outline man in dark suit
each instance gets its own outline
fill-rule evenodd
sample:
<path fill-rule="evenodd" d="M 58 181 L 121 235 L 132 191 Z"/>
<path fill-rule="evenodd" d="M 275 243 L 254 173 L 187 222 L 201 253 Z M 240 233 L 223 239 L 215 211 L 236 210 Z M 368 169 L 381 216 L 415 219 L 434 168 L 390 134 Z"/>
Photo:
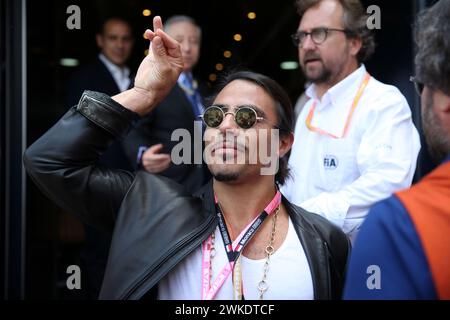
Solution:
<path fill-rule="evenodd" d="M 117 17 L 106 19 L 96 37 L 97 46 L 101 49 L 99 55 L 90 63 L 82 67 L 76 71 L 69 81 L 68 92 L 68 106 L 71 107 L 77 104 L 84 90 L 92 90 L 102 92 L 109 95 L 114 95 L 126 90 L 132 86 L 132 75 L 126 63 L 131 54 L 134 42 L 131 27 L 127 21 Z M 100 159 L 100 163 L 109 167 L 121 169 L 130 170 L 131 166 L 123 150 L 121 142 L 115 142 Z"/>
<path fill-rule="evenodd" d="M 116 17 L 105 20 L 96 37 L 96 42 L 100 52 L 92 62 L 78 69 L 69 81 L 68 92 L 68 107 L 76 106 L 84 90 L 94 90 L 110 95 L 114 95 L 133 87 L 133 77 L 126 63 L 131 54 L 134 42 L 131 26 L 126 20 Z M 86 286 L 85 291 L 88 298 L 96 299 L 98 296 L 105 268 L 111 241 L 111 234 L 93 228 L 85 224 L 86 243 L 80 254 L 86 265 L 83 270 L 86 277 Z M 122 141 L 115 141 L 106 151 L 99 160 L 99 164 L 111 168 L 127 170 L 133 170 L 124 151 Z"/>
<path fill-rule="evenodd" d="M 124 143 L 129 159 L 137 165 L 152 173 L 157 173 L 172 179 L 192 190 L 202 186 L 210 176 L 203 164 L 194 164 L 194 152 L 201 152 L 201 145 L 194 151 L 194 133 L 197 129 L 196 135 L 201 137 L 202 126 L 200 121 L 196 127 L 194 123 L 204 111 L 202 95 L 206 92 L 205 88 L 200 88 L 197 82 L 193 77 L 192 71 L 199 59 L 201 38 L 201 29 L 191 17 L 180 15 L 168 18 L 164 26 L 165 31 L 181 44 L 184 68 L 176 84 L 167 97 L 146 117 L 142 120 L 135 129 L 131 131 Z M 172 149 L 180 142 L 171 140 L 171 135 L 177 129 L 185 129 L 191 139 L 191 159 L 187 163 L 175 164 L 171 156 Z"/>

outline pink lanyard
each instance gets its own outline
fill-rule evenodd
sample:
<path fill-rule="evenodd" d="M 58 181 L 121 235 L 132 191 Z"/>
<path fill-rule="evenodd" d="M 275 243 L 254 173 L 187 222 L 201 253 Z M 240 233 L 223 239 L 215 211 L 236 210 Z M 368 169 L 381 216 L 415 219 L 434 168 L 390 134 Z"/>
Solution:
<path fill-rule="evenodd" d="M 232 243 L 218 203 L 217 198 L 215 200 L 217 213 L 219 220 L 219 227 L 223 240 L 228 259 L 228 263 L 223 268 L 211 285 L 210 280 L 212 239 L 211 235 L 202 245 L 202 300 L 212 300 L 223 285 L 226 280 L 234 269 L 235 264 L 245 246 L 251 239 L 261 225 L 265 218 L 274 212 L 274 210 L 281 204 L 281 195 L 278 190 L 275 196 L 261 214 L 252 221 L 247 226 Z"/>

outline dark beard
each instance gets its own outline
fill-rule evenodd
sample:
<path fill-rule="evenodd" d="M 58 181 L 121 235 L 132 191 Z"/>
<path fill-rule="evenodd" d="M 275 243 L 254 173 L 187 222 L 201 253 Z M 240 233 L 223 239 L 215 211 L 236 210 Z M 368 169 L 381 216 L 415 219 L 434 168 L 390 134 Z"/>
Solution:
<path fill-rule="evenodd" d="M 332 75 L 331 71 L 325 66 L 320 56 L 321 55 L 315 54 L 317 53 L 309 52 L 311 53 L 306 53 L 304 58 L 303 60 L 302 69 L 307 81 L 313 83 L 318 84 L 327 83 L 330 79 Z M 318 75 L 314 77 L 310 77 L 307 72 L 307 69 L 305 61 L 312 60 L 310 59 L 315 59 L 320 61 L 322 66 L 322 71 Z"/>
<path fill-rule="evenodd" d="M 328 83 L 331 78 L 331 71 L 325 68 L 324 68 L 320 74 L 318 76 L 314 77 L 309 77 L 305 70 L 305 72 L 304 73 L 306 77 L 306 80 L 309 82 L 316 84 Z"/>
<path fill-rule="evenodd" d="M 223 173 L 219 173 L 215 174 L 213 172 L 213 176 L 217 181 L 224 182 L 230 182 L 235 181 L 238 179 L 239 175 L 236 173 L 231 173 L 227 174 Z"/>
<path fill-rule="evenodd" d="M 425 98 L 425 109 L 422 115 L 422 124 L 426 142 L 427 142 L 429 152 L 432 158 L 436 164 L 440 164 L 447 155 L 448 149 L 448 143 L 445 132 L 442 128 L 440 121 L 434 113 L 433 107 L 432 95 L 430 91 L 429 93 Z"/>

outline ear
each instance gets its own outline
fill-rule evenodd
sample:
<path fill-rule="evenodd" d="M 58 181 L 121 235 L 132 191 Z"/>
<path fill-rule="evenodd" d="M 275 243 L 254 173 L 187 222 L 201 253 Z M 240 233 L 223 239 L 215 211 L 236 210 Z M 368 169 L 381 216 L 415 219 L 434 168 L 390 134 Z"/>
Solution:
<path fill-rule="evenodd" d="M 355 57 L 356 57 L 360 50 L 362 46 L 362 42 L 361 38 L 357 37 L 353 37 L 355 38 L 350 38 L 349 41 L 350 54 Z"/>
<path fill-rule="evenodd" d="M 103 40 L 103 36 L 100 34 L 96 34 L 96 41 L 97 45 L 99 48 L 103 48 L 104 43 Z"/>
<path fill-rule="evenodd" d="M 288 153 L 292 146 L 294 141 L 294 135 L 291 131 L 290 133 L 282 136 L 280 136 L 279 147 L 279 157 L 281 158 Z"/>

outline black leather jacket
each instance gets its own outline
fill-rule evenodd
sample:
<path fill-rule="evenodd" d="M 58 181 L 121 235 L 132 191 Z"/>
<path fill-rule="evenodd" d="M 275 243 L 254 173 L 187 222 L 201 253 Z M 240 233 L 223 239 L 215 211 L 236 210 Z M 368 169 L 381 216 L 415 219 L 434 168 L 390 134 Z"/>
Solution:
<path fill-rule="evenodd" d="M 114 232 L 100 299 L 137 299 L 155 296 L 158 282 L 175 266 L 202 243 L 213 231 L 218 223 L 215 213 L 213 191 L 211 181 L 193 196 L 181 186 L 167 179 L 141 171 L 134 174 L 124 171 L 107 169 L 96 165 L 96 161 L 109 144 L 117 138 L 123 138 L 137 116 L 103 94 L 85 91 L 77 108 L 73 108 L 25 152 L 24 163 L 31 177 L 46 194 L 60 206 L 78 216 L 87 223 Z M 293 205 L 283 198 L 283 203 L 286 207 L 305 252 L 312 275 L 315 299 L 340 299 L 350 244 L 344 233 L 323 218 Z"/>

